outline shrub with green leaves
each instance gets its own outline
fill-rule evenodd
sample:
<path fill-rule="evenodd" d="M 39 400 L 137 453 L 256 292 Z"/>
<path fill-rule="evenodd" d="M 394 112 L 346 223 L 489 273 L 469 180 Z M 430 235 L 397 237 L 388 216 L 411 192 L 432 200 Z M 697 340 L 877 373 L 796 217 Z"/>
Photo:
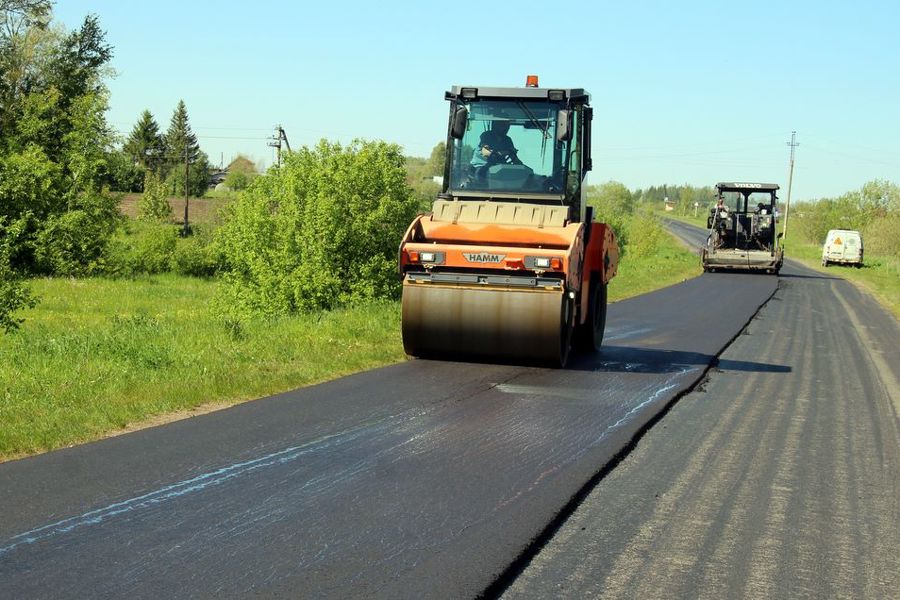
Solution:
<path fill-rule="evenodd" d="M 170 271 L 178 240 L 178 229 L 172 225 L 150 222 L 132 221 L 125 224 L 117 233 L 111 242 L 104 258 L 104 272 L 109 275 L 118 276 L 131 276 L 143 274 L 155 274 Z"/>
<path fill-rule="evenodd" d="M 400 238 L 416 213 L 417 203 L 405 181 L 404 159 L 398 146 L 380 141 L 355 141 L 346 146 L 322 140 L 315 148 L 306 147 L 287 155 L 284 164 L 255 179 L 246 192 L 228 207 L 218 240 L 228 266 L 221 305 L 227 313 L 259 313 L 271 315 L 335 307 L 363 300 L 398 297 L 400 287 L 396 272 L 396 253 Z"/>
<path fill-rule="evenodd" d="M 154 173 L 149 171 L 145 174 L 144 183 L 144 191 L 138 203 L 138 217 L 143 220 L 165 222 L 171 220 L 172 214 L 172 210 L 168 200 L 168 190 L 166 184 Z"/>
<path fill-rule="evenodd" d="M 10 332 L 18 328 L 22 320 L 15 317 L 15 312 L 21 309 L 34 306 L 36 302 L 29 288 L 25 286 L 11 266 L 10 258 L 16 238 L 20 235 L 22 228 L 21 222 L 9 226 L 5 226 L 5 219 L 0 216 L 0 330 Z"/>
<path fill-rule="evenodd" d="M 634 215 L 627 221 L 627 251 L 630 256 L 637 257 L 646 257 L 654 255 L 660 248 L 664 239 L 667 235 L 658 216 L 648 208 L 634 212 Z"/>
<path fill-rule="evenodd" d="M 862 230 L 866 251 L 870 253 L 900 258 L 900 213 L 892 213 L 881 218 L 875 219 Z"/>
<path fill-rule="evenodd" d="M 68 211 L 48 216 L 37 231 L 33 244 L 36 267 L 40 272 L 66 276 L 79 276 L 93 274 L 102 270 L 102 258 L 110 237 L 116 228 L 121 216 L 117 209 L 117 200 L 110 196 L 99 194 L 85 194 L 74 201 Z"/>
<path fill-rule="evenodd" d="M 229 190 L 240 191 L 246 189 L 249 185 L 252 179 L 253 175 L 243 171 L 231 171 L 226 176 L 223 183 Z"/>
<path fill-rule="evenodd" d="M 193 227 L 193 235 L 185 238 L 179 238 L 171 260 L 171 268 L 176 274 L 198 277 L 213 277 L 224 268 L 224 261 L 219 246 L 215 242 L 211 229 L 199 225 Z"/>
<path fill-rule="evenodd" d="M 634 199 L 632 194 L 622 183 L 611 181 L 597 186 L 590 186 L 587 190 L 587 203 L 594 208 L 593 216 L 595 221 L 605 223 L 611 227 L 615 233 L 620 249 L 620 255 L 624 255 L 628 241 L 629 229 L 628 225 L 630 217 L 634 210 Z"/>
<path fill-rule="evenodd" d="M 2 3 L 0 35 L 0 217 L 6 217 L 7 223 L 17 222 L 26 224 L 7 253 L 11 269 L 23 275 L 42 273 L 77 275 L 93 272 L 118 218 L 117 201 L 102 192 L 110 170 L 109 158 L 114 136 L 105 119 L 109 94 L 104 82 L 112 52 L 96 16 L 88 16 L 77 30 L 47 26 L 51 16 L 51 2 Z M 33 18 L 35 7 L 39 7 L 40 18 Z"/>

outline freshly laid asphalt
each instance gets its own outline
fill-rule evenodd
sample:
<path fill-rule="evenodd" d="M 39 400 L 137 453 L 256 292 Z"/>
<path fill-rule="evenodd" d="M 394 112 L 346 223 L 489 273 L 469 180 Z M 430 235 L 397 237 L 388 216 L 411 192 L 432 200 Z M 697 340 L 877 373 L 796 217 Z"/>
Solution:
<path fill-rule="evenodd" d="M 682 398 L 591 491 L 508 586 L 504 599 L 561 597 L 622 599 L 717 598 L 851 598 L 892 599 L 900 596 L 900 325 L 871 298 L 840 277 L 842 267 L 819 273 L 788 261 L 781 273 L 778 292 L 723 354 L 702 385 Z M 761 361 L 782 366 L 778 370 L 734 369 L 736 362 Z M 689 239 L 693 228 L 681 225 L 672 228 Z M 727 302 L 720 302 L 717 309 L 730 312 Z M 700 277 L 720 282 L 720 274 Z"/>
<path fill-rule="evenodd" d="M 604 348 L 598 355 L 577 357 L 565 371 L 526 366 L 415 360 L 150 429 L 0 465 L 0 598 L 169 597 L 473 597 L 483 592 L 525 552 L 566 505 L 671 400 L 688 390 L 776 290 L 778 277 L 716 273 L 610 306 Z M 792 365 L 763 355 L 720 359 L 719 368 L 742 373 L 791 374 Z"/>

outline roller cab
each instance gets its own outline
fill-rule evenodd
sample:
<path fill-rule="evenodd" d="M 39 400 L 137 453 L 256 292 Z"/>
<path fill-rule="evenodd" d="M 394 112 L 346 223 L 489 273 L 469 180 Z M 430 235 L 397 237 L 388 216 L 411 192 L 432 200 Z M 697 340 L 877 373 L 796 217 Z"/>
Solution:
<path fill-rule="evenodd" d="M 405 234 L 399 250 L 399 270 L 403 279 L 402 324 L 404 348 L 409 355 L 497 358 L 564 366 L 573 345 L 597 351 L 602 340 L 606 311 L 606 283 L 615 275 L 619 252 L 612 229 L 592 220 L 590 209 L 585 206 L 583 180 L 591 166 L 589 96 L 581 89 L 548 89 L 532 86 L 522 88 L 453 87 L 446 95 L 450 108 L 443 187 L 430 212 L 415 219 Z"/>

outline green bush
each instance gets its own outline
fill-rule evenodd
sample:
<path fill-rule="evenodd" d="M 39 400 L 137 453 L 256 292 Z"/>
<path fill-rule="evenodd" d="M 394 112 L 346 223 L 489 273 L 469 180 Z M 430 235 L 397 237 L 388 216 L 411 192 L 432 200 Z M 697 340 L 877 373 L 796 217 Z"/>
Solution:
<path fill-rule="evenodd" d="M 900 258 L 900 213 L 896 212 L 874 220 L 864 228 L 862 232 L 865 249 L 867 253 L 889 256 Z"/>
<path fill-rule="evenodd" d="M 230 190 L 239 191 L 246 189 L 249 185 L 252 179 L 253 175 L 243 171 L 230 171 L 226 176 L 223 182 L 225 186 L 229 188 Z"/>
<path fill-rule="evenodd" d="M 59 182 L 61 175 L 61 167 L 50 160 L 42 148 L 30 143 L 22 152 L 0 153 L 0 217 L 6 217 L 11 220 L 15 220 L 26 213 L 42 216 L 62 208 L 62 194 Z"/>
<path fill-rule="evenodd" d="M 113 239 L 104 258 L 104 274 L 116 276 L 132 276 L 142 274 L 155 274 L 169 271 L 178 242 L 178 228 L 172 225 L 134 221 L 123 226 Z"/>
<path fill-rule="evenodd" d="M 900 186 L 890 182 L 881 180 L 875 180 L 867 183 L 859 190 L 848 192 L 835 199 L 827 198 L 812 202 L 798 203 L 790 212 L 790 228 L 796 230 L 802 238 L 811 243 L 823 244 L 829 229 L 854 229 L 863 232 L 867 252 L 898 256 L 900 243 L 900 227 L 897 222 L 900 217 Z"/>
<path fill-rule="evenodd" d="M 144 236 L 138 238 L 133 256 L 132 271 L 136 273 L 156 274 L 169 271 L 172 259 L 176 249 L 177 243 L 178 230 L 174 227 L 168 226 L 151 227 Z"/>
<path fill-rule="evenodd" d="M 587 191 L 587 203 L 595 209 L 593 216 L 595 221 L 606 223 L 612 228 L 616 236 L 620 250 L 620 255 L 624 255 L 628 242 L 630 217 L 634 210 L 634 198 L 630 191 L 621 183 L 611 181 L 600 185 L 589 187 Z"/>
<path fill-rule="evenodd" d="M 661 246 L 666 234 L 659 217 L 648 208 L 637 212 L 627 221 L 627 251 L 630 256 L 639 257 L 645 257 L 655 255 Z"/>
<path fill-rule="evenodd" d="M 92 274 L 102 270 L 102 259 L 110 237 L 121 217 L 116 207 L 117 199 L 99 194 L 85 196 L 78 199 L 68 211 L 49 215 L 36 233 L 33 244 L 36 268 L 42 273 L 67 276 L 80 276 Z"/>
<path fill-rule="evenodd" d="M 245 192 L 225 210 L 225 221 L 217 237 L 228 265 L 221 305 L 225 313 L 259 313 L 271 315 L 324 308 L 331 308 L 367 299 L 398 297 L 400 287 L 396 272 L 396 253 L 400 238 L 417 211 L 417 203 L 405 181 L 404 159 L 398 146 L 379 141 L 355 141 L 346 147 L 323 140 L 314 148 L 305 148 L 287 155 L 284 165 L 256 178 Z"/>
<path fill-rule="evenodd" d="M 21 222 L 7 228 L 4 217 L 0 217 L 0 330 L 10 332 L 17 329 L 22 320 L 14 316 L 15 312 L 23 308 L 33 307 L 36 303 L 36 299 L 32 295 L 30 289 L 24 285 L 19 276 L 12 268 L 10 258 L 15 240 L 21 232 L 22 226 Z"/>
<path fill-rule="evenodd" d="M 143 193 L 138 203 L 138 215 L 140 219 L 148 221 L 155 221 L 166 222 L 171 220 L 172 212 L 168 199 L 168 192 L 166 184 L 153 172 L 148 171 L 145 176 L 143 185 L 144 189 Z"/>
<path fill-rule="evenodd" d="M 171 260 L 171 269 L 178 274 L 199 277 L 211 277 L 217 274 L 223 267 L 223 259 L 220 251 L 208 229 L 196 225 L 193 230 L 193 236 L 179 239 Z"/>

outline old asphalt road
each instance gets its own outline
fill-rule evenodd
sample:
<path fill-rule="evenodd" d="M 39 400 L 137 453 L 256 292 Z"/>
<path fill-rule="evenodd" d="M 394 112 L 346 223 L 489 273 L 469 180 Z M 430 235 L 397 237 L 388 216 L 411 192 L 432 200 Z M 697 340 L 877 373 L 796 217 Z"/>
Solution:
<path fill-rule="evenodd" d="M 778 292 L 722 356 L 699 389 L 681 398 L 665 417 L 643 436 L 631 453 L 597 485 L 505 592 L 507 598 L 587 597 L 624 598 L 897 598 L 900 587 L 900 359 L 900 328 L 890 315 L 844 280 L 787 262 L 781 273 Z M 779 364 L 780 369 L 748 370 L 728 366 L 730 362 Z M 678 233 L 690 239 L 691 227 L 679 226 Z M 720 274 L 707 274 L 700 279 L 719 282 Z M 716 302 L 717 310 L 730 311 L 727 301 Z"/>
<path fill-rule="evenodd" d="M 611 306 L 604 349 L 599 355 L 578 358 L 566 371 L 523 366 L 431 361 L 410 361 L 179 422 L 0 465 L 0 598 L 169 597 L 469 597 L 498 590 L 618 453 L 675 398 L 690 389 L 777 289 L 775 276 L 709 275 Z M 794 356 L 747 353 L 718 360 L 724 373 L 799 382 L 789 398 L 818 408 L 808 383 L 859 366 L 832 348 L 821 348 L 838 367 L 796 374 Z M 814 496 L 811 510 L 831 510 L 837 527 L 851 527 L 857 510 L 871 500 Z M 815 458 L 822 461 L 871 448 L 887 448 L 887 433 L 879 439 L 845 438 L 846 445 Z M 761 403 L 733 396 L 723 419 L 750 412 L 777 422 Z M 790 404 L 778 422 L 813 439 L 825 433 L 803 429 L 798 405 Z M 855 482 L 875 467 L 868 462 L 845 464 L 844 479 Z M 849 424 L 843 408 L 847 436 L 870 412 L 860 411 Z M 867 526 L 887 536 L 891 532 L 866 512 Z M 831 331 L 831 325 L 807 319 L 798 326 Z M 853 538 L 836 552 L 843 556 L 863 541 Z M 779 444 L 767 429 L 758 429 L 764 443 Z M 802 308 L 783 299 L 778 305 L 797 314 Z M 710 437 L 690 428 L 691 441 Z M 708 310 L 712 300 L 727 310 Z M 812 347 L 800 356 L 813 362 Z M 685 448 L 675 444 L 670 460 Z M 611 523 L 624 533 L 629 523 Z M 789 503 L 789 519 L 800 509 Z M 825 535 L 816 527 L 804 535 Z"/>

